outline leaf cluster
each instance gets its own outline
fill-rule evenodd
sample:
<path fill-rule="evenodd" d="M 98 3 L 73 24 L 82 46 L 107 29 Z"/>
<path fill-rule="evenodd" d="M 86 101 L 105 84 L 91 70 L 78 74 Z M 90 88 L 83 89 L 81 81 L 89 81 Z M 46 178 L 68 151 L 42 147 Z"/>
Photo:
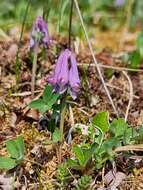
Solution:
<path fill-rule="evenodd" d="M 10 140 L 6 141 L 6 148 L 9 155 L 10 156 L 0 156 L 0 168 L 3 169 L 7 169 L 7 170 L 11 169 L 15 167 L 23 160 L 24 156 L 24 141 L 22 136 L 20 136 L 13 140 Z"/>

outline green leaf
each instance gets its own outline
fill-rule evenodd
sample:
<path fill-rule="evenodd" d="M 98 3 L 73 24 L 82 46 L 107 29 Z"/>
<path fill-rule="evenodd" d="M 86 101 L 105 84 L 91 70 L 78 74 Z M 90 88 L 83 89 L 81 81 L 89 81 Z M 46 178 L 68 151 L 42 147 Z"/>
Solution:
<path fill-rule="evenodd" d="M 47 85 L 44 90 L 43 97 L 44 102 L 46 102 L 50 101 L 52 94 L 52 90 L 53 90 L 51 85 Z"/>
<path fill-rule="evenodd" d="M 132 52 L 129 59 L 130 62 L 129 66 L 132 68 L 138 68 L 140 65 L 141 61 L 141 57 L 139 52 L 137 51 L 133 51 L 135 52 Z"/>
<path fill-rule="evenodd" d="M 76 160 L 68 159 L 67 162 L 68 166 L 72 168 L 80 170 L 82 168 L 79 164 L 78 160 Z"/>
<path fill-rule="evenodd" d="M 102 145 L 101 149 L 103 152 L 107 152 L 110 156 L 111 155 L 114 153 L 111 151 L 114 151 L 112 150 L 118 146 L 121 146 L 121 143 L 119 139 L 114 137 L 112 138 L 111 138 L 105 141 Z"/>
<path fill-rule="evenodd" d="M 139 34 L 136 41 L 137 48 L 139 51 L 142 58 L 143 56 L 143 32 L 139 33 Z"/>
<path fill-rule="evenodd" d="M 61 94 L 54 94 L 56 93 L 52 94 L 52 97 L 47 104 L 48 104 L 50 108 L 51 106 L 52 108 L 53 104 L 55 104 L 57 100 L 60 95 Z"/>
<path fill-rule="evenodd" d="M 111 124 L 110 126 L 110 130 L 112 134 L 114 134 L 115 137 L 124 137 L 124 134 L 128 127 L 127 123 L 123 120 L 125 119 L 118 118 L 120 119 L 114 119 Z"/>
<path fill-rule="evenodd" d="M 30 108 L 40 109 L 38 110 L 42 109 L 43 105 L 45 104 L 43 100 L 41 99 L 36 99 L 38 100 L 33 100 L 29 105 Z"/>
<path fill-rule="evenodd" d="M 91 159 L 96 150 L 97 146 L 97 144 L 95 143 L 93 144 L 92 144 L 90 148 L 87 149 L 83 149 L 84 156 L 85 162 L 86 163 Z"/>
<path fill-rule="evenodd" d="M 43 98 L 44 99 L 39 99 L 32 101 L 29 105 L 30 108 L 33 108 L 39 110 L 39 112 L 44 113 L 51 109 L 54 104 L 55 104 L 57 100 L 60 95 L 61 94 L 53 93 L 52 92 L 52 88 L 49 84 L 45 89 L 44 91 Z"/>
<path fill-rule="evenodd" d="M 19 151 L 19 156 L 18 160 L 19 160 L 23 159 L 24 155 L 24 140 L 22 136 L 18 136 L 15 141 Z"/>
<path fill-rule="evenodd" d="M 92 124 L 96 126 L 103 132 L 107 132 L 109 129 L 109 125 L 110 127 L 109 122 L 109 113 L 107 112 L 102 112 L 98 113 L 94 116 L 92 120 Z"/>
<path fill-rule="evenodd" d="M 134 129 L 132 128 L 127 128 L 124 134 L 124 140 L 123 141 L 124 145 L 128 144 L 132 144 L 135 143 L 135 139 L 133 140 L 134 133 Z"/>
<path fill-rule="evenodd" d="M 82 148 L 77 145 L 78 146 L 74 146 L 73 149 L 73 153 L 74 151 L 75 155 L 79 162 L 81 166 L 84 166 L 85 162 L 85 158 L 83 153 Z"/>
<path fill-rule="evenodd" d="M 43 94 L 43 99 L 46 104 L 50 106 L 48 107 L 52 107 L 53 105 L 57 100 L 60 95 L 61 94 L 55 93 L 53 93 L 53 89 L 51 85 L 50 85 L 46 86 L 46 87 Z"/>
<path fill-rule="evenodd" d="M 7 150 L 11 157 L 12 158 L 16 158 L 14 159 L 19 160 L 23 159 L 24 153 L 24 141 L 22 136 L 21 136 L 17 137 L 17 138 L 13 140 L 9 140 L 6 142 L 6 146 Z"/>
<path fill-rule="evenodd" d="M 45 102 L 41 99 L 39 99 L 32 101 L 29 105 L 30 108 L 33 108 L 39 110 L 39 112 L 44 113 L 50 109 L 51 109 L 52 106 L 47 105 L 49 104 L 45 104 Z"/>
<path fill-rule="evenodd" d="M 61 134 L 60 130 L 56 128 L 52 136 L 52 139 L 54 143 L 56 143 L 60 141 L 61 141 Z"/>
<path fill-rule="evenodd" d="M 18 159 L 19 157 L 19 150 L 16 144 L 15 140 L 8 140 L 6 143 L 6 147 L 8 152 L 12 158 Z"/>
<path fill-rule="evenodd" d="M 0 156 L 0 169 L 7 169 L 8 170 L 14 168 L 17 164 L 16 165 L 16 160 L 9 157 L 4 157 Z"/>

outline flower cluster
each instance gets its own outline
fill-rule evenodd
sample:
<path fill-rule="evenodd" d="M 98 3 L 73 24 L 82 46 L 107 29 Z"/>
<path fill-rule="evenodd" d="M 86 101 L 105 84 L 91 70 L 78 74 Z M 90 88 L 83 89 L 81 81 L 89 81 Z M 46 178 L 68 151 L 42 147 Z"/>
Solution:
<path fill-rule="evenodd" d="M 61 93 L 59 94 L 63 94 L 66 91 L 68 91 L 74 100 L 75 99 L 76 99 L 78 91 L 79 91 L 80 87 L 80 81 L 78 72 L 76 59 L 74 54 L 68 49 L 65 49 L 60 55 L 57 61 L 53 74 L 49 77 L 46 80 L 53 86 L 54 90 L 55 91 Z M 33 25 L 30 42 L 30 47 L 33 48 L 37 43 L 38 45 L 42 44 L 47 47 L 50 43 L 50 39 L 48 29 L 48 27 L 46 23 L 41 16 L 39 16 Z"/>
<path fill-rule="evenodd" d="M 30 43 L 30 48 L 36 47 L 35 46 L 37 43 L 39 44 L 43 44 L 45 47 L 49 47 L 48 46 L 50 43 L 50 39 L 48 29 L 47 23 L 45 22 L 41 16 L 38 16 L 34 24 L 33 25 L 31 36 Z"/>
<path fill-rule="evenodd" d="M 80 85 L 80 81 L 78 72 L 76 59 L 74 54 L 68 49 L 65 49 L 60 55 L 57 61 L 57 63 L 54 70 L 54 73 L 47 79 L 49 83 L 53 86 L 55 91 L 61 93 L 59 94 L 63 94 L 67 89 L 74 100 L 75 99 L 76 99 L 78 91 L 79 91 Z"/>

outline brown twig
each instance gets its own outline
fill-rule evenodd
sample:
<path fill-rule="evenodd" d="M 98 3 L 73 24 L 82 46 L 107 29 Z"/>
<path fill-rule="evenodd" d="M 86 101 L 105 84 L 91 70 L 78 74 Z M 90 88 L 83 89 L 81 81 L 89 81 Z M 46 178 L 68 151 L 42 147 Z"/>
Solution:
<path fill-rule="evenodd" d="M 133 86 L 130 78 L 126 72 L 124 71 L 122 72 L 128 81 L 129 85 L 129 93 L 130 91 L 129 96 L 129 100 L 125 115 L 125 121 L 127 121 L 128 116 L 131 105 L 133 101 Z"/>
<path fill-rule="evenodd" d="M 11 94 L 11 96 L 18 97 L 23 97 L 28 96 L 32 94 L 30 91 L 24 91 L 26 92 L 18 93 Z M 38 93 L 42 91 L 43 90 L 38 90 L 34 91 L 34 93 Z"/>
<path fill-rule="evenodd" d="M 95 57 L 93 49 L 88 36 L 84 23 L 81 13 L 80 8 L 79 10 L 79 6 L 77 0 L 74 0 L 75 6 L 77 10 L 80 20 L 82 27 L 84 31 L 85 36 L 90 50 L 92 57 L 98 73 L 101 81 L 105 90 L 106 93 L 109 99 L 114 111 L 117 116 L 118 116 L 118 112 L 115 106 L 109 91 L 106 85 L 103 77 L 99 66 Z"/>
<path fill-rule="evenodd" d="M 115 153 L 119 152 L 128 151 L 143 151 L 143 144 L 139 144 L 137 145 L 129 145 L 118 147 L 114 150 Z"/>
<path fill-rule="evenodd" d="M 106 65 L 99 63 L 98 62 L 98 66 L 102 68 L 113 69 L 114 70 L 125 71 L 138 72 L 143 72 L 143 69 L 135 69 L 131 68 L 121 67 L 114 66 Z M 87 66 L 90 64 L 84 63 L 78 63 L 78 66 Z M 95 66 L 95 64 L 91 63 L 90 66 Z"/>

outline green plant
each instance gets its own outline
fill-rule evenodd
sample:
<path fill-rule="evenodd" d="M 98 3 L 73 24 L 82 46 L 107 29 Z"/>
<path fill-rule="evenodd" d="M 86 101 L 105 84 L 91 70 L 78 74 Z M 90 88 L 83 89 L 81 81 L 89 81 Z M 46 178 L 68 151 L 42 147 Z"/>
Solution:
<path fill-rule="evenodd" d="M 133 52 L 124 54 L 123 59 L 126 64 L 128 64 L 129 67 L 134 69 L 139 68 L 142 62 L 143 56 L 143 32 L 139 32 L 139 33 L 136 40 L 136 48 Z"/>
<path fill-rule="evenodd" d="M 74 168 L 78 170 L 80 170 L 84 172 L 84 171 L 88 172 L 86 170 L 88 166 L 88 169 L 90 169 L 89 165 L 90 166 L 92 162 L 92 158 L 95 152 L 97 145 L 96 147 L 96 143 L 91 144 L 93 145 L 87 145 L 87 143 L 85 147 L 85 145 L 82 146 L 76 145 L 73 147 L 73 151 L 75 155 L 75 159 L 69 159 L 68 162 L 69 167 Z"/>
<path fill-rule="evenodd" d="M 92 177 L 90 176 L 84 175 L 86 176 L 81 176 L 81 177 L 78 181 L 75 188 L 72 189 L 74 190 L 88 190 L 92 179 Z"/>
<path fill-rule="evenodd" d="M 67 180 L 68 178 L 69 180 L 69 176 L 70 176 L 67 163 L 66 162 L 61 164 L 60 164 L 57 169 L 56 177 L 59 182 L 60 182 L 62 188 L 64 186 Z"/>
<path fill-rule="evenodd" d="M 94 116 L 92 122 L 92 127 L 93 127 L 97 128 L 97 135 L 94 136 L 94 143 L 95 141 L 98 145 L 97 147 L 94 155 L 95 159 L 96 168 L 101 168 L 106 161 L 108 160 L 113 161 L 113 160 L 116 155 L 114 151 L 117 147 L 124 145 L 134 144 L 137 142 L 136 139 L 141 139 L 143 140 L 141 133 L 140 134 L 134 129 L 128 126 L 128 124 L 122 119 L 121 118 L 115 119 L 110 123 L 109 124 L 108 112 L 101 112 Z M 99 134 L 98 132 L 99 130 L 100 132 Z M 138 137 L 140 136 L 141 138 Z"/>
<path fill-rule="evenodd" d="M 53 106 L 56 102 L 60 95 L 57 93 L 53 93 L 53 89 L 51 85 L 47 85 L 44 90 L 43 95 L 43 97 L 39 99 L 35 100 L 32 101 L 29 105 L 30 108 L 33 108 L 39 110 L 39 112 L 44 113 L 51 109 L 52 109 Z"/>
<path fill-rule="evenodd" d="M 107 112 L 101 112 L 96 114 L 93 118 L 89 127 L 87 133 L 83 139 L 83 144 L 79 145 L 76 145 L 73 147 L 73 151 L 75 155 L 75 159 L 69 159 L 68 162 L 69 166 L 74 169 L 81 170 L 83 173 L 88 172 L 94 169 L 98 169 L 102 168 L 106 161 L 113 161 L 116 155 L 115 150 L 116 148 L 121 146 L 133 144 L 140 143 L 143 141 L 143 127 L 139 129 L 135 129 L 128 126 L 124 119 L 120 118 L 115 119 L 114 118 L 112 122 L 109 122 L 109 113 Z M 86 143 L 90 141 L 90 144 Z"/>
<path fill-rule="evenodd" d="M 7 170 L 11 169 L 15 167 L 23 160 L 24 156 L 24 141 L 22 136 L 20 136 L 13 140 L 10 140 L 6 141 L 6 148 L 9 155 L 10 156 L 0 156 L 0 168 L 3 169 L 7 169 Z"/>

